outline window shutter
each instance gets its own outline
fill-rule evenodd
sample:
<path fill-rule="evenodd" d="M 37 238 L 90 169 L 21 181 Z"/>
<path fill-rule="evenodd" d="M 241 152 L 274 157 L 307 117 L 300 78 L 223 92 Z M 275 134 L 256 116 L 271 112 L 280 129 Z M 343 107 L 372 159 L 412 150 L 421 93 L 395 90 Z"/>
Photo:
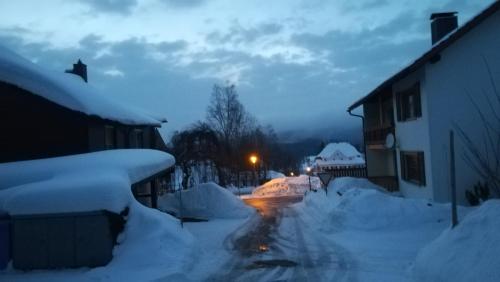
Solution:
<path fill-rule="evenodd" d="M 403 94 L 399 92 L 397 93 L 396 94 L 396 105 L 397 117 L 397 121 L 401 121 L 402 119 L 401 99 L 401 94 Z"/>
<path fill-rule="evenodd" d="M 424 152 L 418 152 L 418 157 L 419 169 L 420 185 L 422 186 L 426 186 L 425 166 L 424 153 Z"/>
<path fill-rule="evenodd" d="M 415 113 L 416 117 L 420 117 L 422 116 L 421 105 L 421 96 L 420 87 L 420 83 L 416 83 L 413 90 L 415 94 Z"/>

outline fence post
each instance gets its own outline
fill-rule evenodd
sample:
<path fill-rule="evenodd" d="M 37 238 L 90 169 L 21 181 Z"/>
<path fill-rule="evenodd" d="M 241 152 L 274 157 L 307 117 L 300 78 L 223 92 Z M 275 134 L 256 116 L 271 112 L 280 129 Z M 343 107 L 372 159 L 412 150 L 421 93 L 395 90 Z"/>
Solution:
<path fill-rule="evenodd" d="M 453 130 L 450 130 L 450 136 L 449 134 L 450 142 L 450 176 L 451 192 L 452 210 L 451 208 L 452 216 L 452 228 L 456 226 L 458 224 L 457 213 L 457 209 L 456 188 L 455 167 L 455 159 L 454 138 L 454 134 Z"/>

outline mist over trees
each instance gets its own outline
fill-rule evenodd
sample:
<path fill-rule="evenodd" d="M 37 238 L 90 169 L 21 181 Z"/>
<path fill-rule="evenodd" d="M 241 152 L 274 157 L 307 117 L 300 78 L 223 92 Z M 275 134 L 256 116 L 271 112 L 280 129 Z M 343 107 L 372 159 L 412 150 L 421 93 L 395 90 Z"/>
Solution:
<path fill-rule="evenodd" d="M 234 185 L 239 186 L 248 184 L 248 180 L 254 176 L 254 168 L 261 181 L 265 179 L 266 171 L 273 170 L 285 172 L 297 170 L 300 159 L 277 141 L 278 137 L 271 126 L 262 126 L 254 116 L 248 112 L 240 101 L 234 85 L 216 85 L 212 89 L 211 98 L 207 109 L 205 121 L 200 121 L 181 131 L 176 131 L 172 137 L 170 144 L 170 150 L 176 158 L 178 166 L 182 169 L 182 187 L 187 188 L 199 182 L 215 181 L 222 186 Z M 249 157 L 253 154 L 259 157 L 255 167 L 249 162 Z"/>

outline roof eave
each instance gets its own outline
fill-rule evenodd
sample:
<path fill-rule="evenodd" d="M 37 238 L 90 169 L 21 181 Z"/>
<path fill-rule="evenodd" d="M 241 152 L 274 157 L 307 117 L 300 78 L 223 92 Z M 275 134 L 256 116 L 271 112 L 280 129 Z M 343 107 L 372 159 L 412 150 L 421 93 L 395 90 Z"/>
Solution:
<path fill-rule="evenodd" d="M 437 55 L 472 29 L 500 9 L 500 1 L 496 1 L 487 8 L 478 14 L 465 24 L 454 31 L 436 44 L 411 64 L 392 76 L 377 87 L 368 94 L 349 106 L 347 111 L 349 112 L 362 105 L 369 99 L 379 94 L 382 90 L 398 81 L 426 64 L 429 60 Z"/>

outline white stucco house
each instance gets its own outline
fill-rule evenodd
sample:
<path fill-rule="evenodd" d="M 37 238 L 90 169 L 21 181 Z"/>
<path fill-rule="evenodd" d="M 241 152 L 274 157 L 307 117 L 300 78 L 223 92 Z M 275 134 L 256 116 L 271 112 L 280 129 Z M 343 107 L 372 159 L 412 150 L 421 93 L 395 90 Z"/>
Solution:
<path fill-rule="evenodd" d="M 440 202 L 450 202 L 449 148 L 449 134 L 451 130 L 457 131 L 458 127 L 467 133 L 473 143 L 482 148 L 486 137 L 479 111 L 483 112 L 488 120 L 498 123 L 499 119 L 489 118 L 500 108 L 500 104 L 495 95 L 500 89 L 500 1 L 496 1 L 490 6 L 461 26 L 457 26 L 457 13 L 439 13 L 431 15 L 432 43 L 430 49 L 407 66 L 386 80 L 367 95 L 354 103 L 348 109 L 348 113 L 363 105 L 363 125 L 368 177 L 372 179 L 392 179 L 396 181 L 402 194 L 409 197 L 425 198 Z M 466 146 L 459 136 L 456 136 L 455 145 L 457 196 L 460 203 L 466 204 L 465 191 L 470 189 L 479 181 L 484 181 L 464 157 Z M 395 142 L 385 141 L 394 137 Z M 496 128 L 500 128 L 499 124 L 491 124 Z"/>

